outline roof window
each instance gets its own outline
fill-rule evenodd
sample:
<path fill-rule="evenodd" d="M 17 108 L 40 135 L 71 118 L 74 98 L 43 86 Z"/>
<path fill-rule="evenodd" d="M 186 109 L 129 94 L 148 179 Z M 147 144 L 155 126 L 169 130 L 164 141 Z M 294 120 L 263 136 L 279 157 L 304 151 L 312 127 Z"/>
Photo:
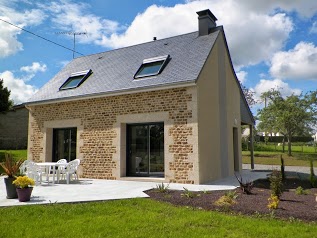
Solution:
<path fill-rule="evenodd" d="M 157 75 L 161 73 L 168 62 L 169 58 L 170 58 L 169 55 L 164 55 L 166 56 L 162 56 L 153 58 L 145 59 L 140 67 L 134 76 L 135 79 L 151 76 Z"/>
<path fill-rule="evenodd" d="M 60 88 L 59 90 L 73 89 L 74 88 L 78 87 L 92 74 L 92 70 L 90 69 L 91 70 L 79 71 L 81 72 L 72 73 L 70 76 L 63 84 Z"/>

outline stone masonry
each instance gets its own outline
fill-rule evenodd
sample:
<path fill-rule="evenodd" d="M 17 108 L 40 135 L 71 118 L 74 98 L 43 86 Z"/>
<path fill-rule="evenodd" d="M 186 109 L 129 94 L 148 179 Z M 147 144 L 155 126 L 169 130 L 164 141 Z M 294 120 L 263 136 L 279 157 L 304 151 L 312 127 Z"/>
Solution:
<path fill-rule="evenodd" d="M 7 112 L 0 112 L 0 150 L 19 149 L 27 149 L 28 125 L 28 110 L 24 106 L 18 105 L 20 106 L 14 106 L 13 109 Z"/>
<path fill-rule="evenodd" d="M 45 152 L 45 146 L 42 142 L 46 129 L 44 126 L 45 122 L 63 120 L 80 119 L 83 129 L 79 136 L 78 140 L 82 140 L 82 143 L 77 143 L 81 157 L 81 161 L 83 177 L 91 178 L 110 179 L 119 179 L 115 172 L 116 170 L 120 170 L 120 163 L 114 158 L 114 154 L 118 153 L 118 149 L 113 142 L 119 136 L 117 131 L 114 127 L 117 115 L 136 114 L 148 114 L 160 112 L 167 112 L 172 125 L 169 125 L 168 130 L 169 144 L 165 139 L 165 149 L 171 156 L 171 160 L 165 164 L 165 172 L 173 175 L 169 177 L 167 182 L 188 183 L 195 183 L 192 174 L 195 164 L 191 158 L 193 153 L 197 154 L 196 147 L 190 142 L 189 138 L 193 133 L 192 125 L 187 121 L 192 121 L 193 115 L 192 109 L 188 105 L 194 100 L 191 91 L 186 88 L 172 89 L 104 97 L 57 103 L 43 105 L 29 106 L 30 113 L 29 150 L 29 159 L 36 161 L 41 161 Z"/>

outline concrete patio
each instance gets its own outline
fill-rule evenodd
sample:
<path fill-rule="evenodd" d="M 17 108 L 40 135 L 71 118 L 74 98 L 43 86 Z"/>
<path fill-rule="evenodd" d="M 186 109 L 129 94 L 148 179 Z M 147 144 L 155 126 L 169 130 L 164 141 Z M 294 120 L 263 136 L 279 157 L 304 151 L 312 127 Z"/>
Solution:
<path fill-rule="evenodd" d="M 149 197 L 143 192 L 156 187 L 159 182 L 154 182 L 114 180 L 88 179 L 81 179 L 78 181 L 73 181 L 69 184 L 64 183 L 54 184 L 43 183 L 40 185 L 34 187 L 32 194 L 31 201 L 27 202 L 19 202 L 18 199 L 6 199 L 6 189 L 3 181 L 3 177 L 0 177 L 0 202 L 0 206 L 30 205 L 41 204 L 59 203 L 78 202 L 99 201 L 119 199 L 124 199 L 142 197 Z M 193 191 L 231 190 L 237 187 L 238 183 L 235 177 L 232 176 L 225 179 L 215 181 L 209 184 L 201 185 L 169 184 L 169 189 L 183 190 L 185 186 L 186 189 Z M 244 180 L 255 180 L 259 178 L 265 178 L 269 172 L 260 172 L 248 170 L 243 170 L 242 175 Z"/>

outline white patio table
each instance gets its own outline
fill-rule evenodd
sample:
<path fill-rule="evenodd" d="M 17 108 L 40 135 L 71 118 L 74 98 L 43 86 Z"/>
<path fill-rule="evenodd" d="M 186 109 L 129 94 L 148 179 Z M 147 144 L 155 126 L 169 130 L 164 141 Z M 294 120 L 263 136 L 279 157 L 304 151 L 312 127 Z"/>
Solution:
<path fill-rule="evenodd" d="M 46 175 L 47 177 L 46 176 L 48 183 L 49 181 L 49 174 L 51 170 L 53 172 L 52 177 L 52 184 L 55 184 L 56 166 L 59 170 L 59 167 L 66 167 L 68 163 L 64 163 L 48 162 L 43 162 L 39 163 L 35 163 L 39 166 L 43 168 L 45 168 Z M 58 181 L 58 178 L 57 179 Z"/>

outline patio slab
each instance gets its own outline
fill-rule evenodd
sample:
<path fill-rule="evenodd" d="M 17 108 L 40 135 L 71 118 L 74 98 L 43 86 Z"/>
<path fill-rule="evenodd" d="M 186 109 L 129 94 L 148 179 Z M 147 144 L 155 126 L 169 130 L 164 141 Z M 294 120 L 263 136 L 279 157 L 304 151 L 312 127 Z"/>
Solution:
<path fill-rule="evenodd" d="M 134 181 L 112 180 L 90 179 L 81 179 L 78 181 L 73 181 L 69 184 L 62 183 L 56 184 L 51 184 L 43 183 L 40 185 L 34 187 L 32 194 L 31 201 L 27 202 L 19 202 L 18 199 L 6 199 L 6 193 L 5 186 L 3 181 L 3 177 L 0 177 L 0 206 L 30 205 L 39 204 L 64 203 L 73 202 L 80 202 L 97 201 L 143 197 L 149 197 L 143 192 L 156 187 L 159 182 L 144 182 Z M 169 189 L 178 190 L 182 190 L 185 188 L 191 191 L 202 191 L 225 190 L 235 189 L 238 185 L 235 177 L 233 176 L 204 185 L 180 184 L 175 184 L 173 183 L 169 184 Z M 266 172 L 253 172 L 249 170 L 243 170 L 242 175 L 244 179 L 250 180 L 254 180 L 258 178 L 265 178 L 268 173 Z"/>

